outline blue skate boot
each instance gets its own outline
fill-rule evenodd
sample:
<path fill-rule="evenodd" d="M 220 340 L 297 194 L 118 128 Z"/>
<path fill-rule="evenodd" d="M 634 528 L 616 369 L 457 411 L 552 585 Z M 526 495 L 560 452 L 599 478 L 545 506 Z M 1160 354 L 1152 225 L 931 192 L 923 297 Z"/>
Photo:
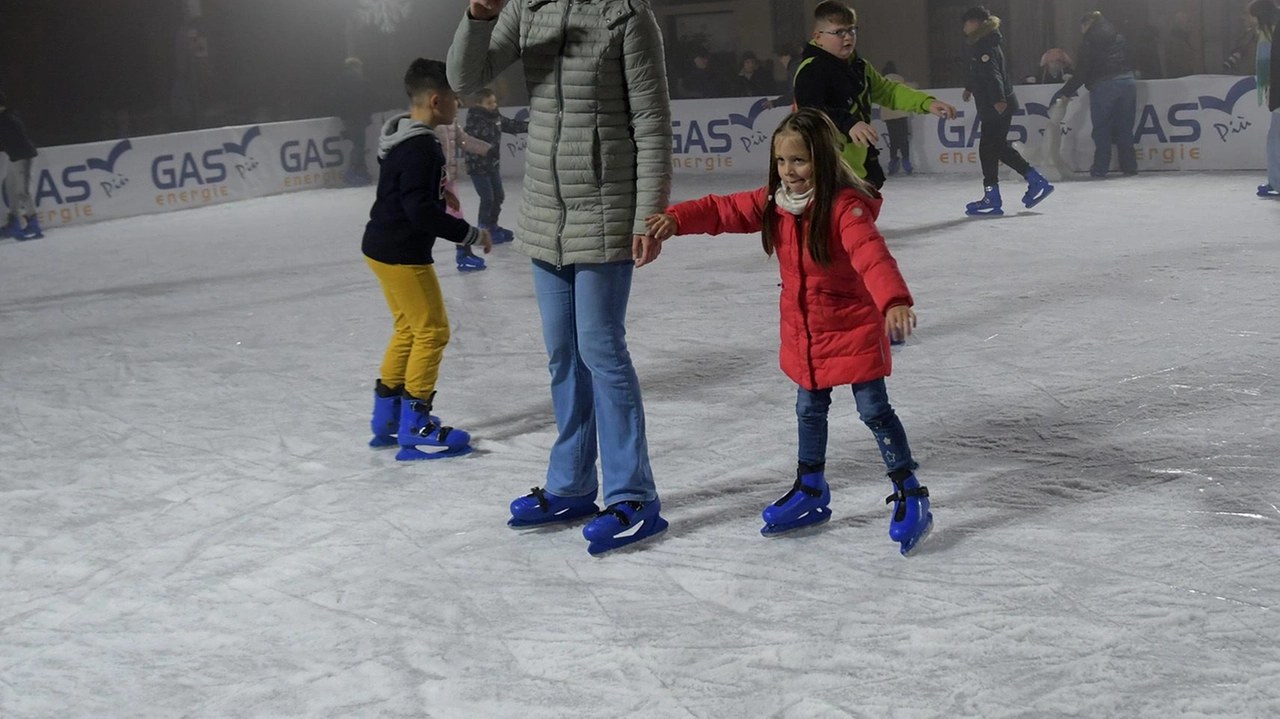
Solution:
<path fill-rule="evenodd" d="M 600 510 L 596 502 L 597 493 L 593 491 L 590 495 L 579 497 L 561 497 L 546 491 L 540 487 L 533 487 L 530 494 L 516 499 L 510 505 L 511 517 L 508 522 L 508 526 L 514 529 L 527 529 L 569 522 L 580 518 L 597 514 Z"/>
<path fill-rule="evenodd" d="M 830 491 L 824 475 L 824 465 L 809 465 L 800 463 L 797 470 L 797 478 L 791 489 L 779 499 L 765 508 L 762 514 L 765 525 L 760 531 L 763 536 L 774 537 L 827 522 L 832 515 L 828 507 L 830 500 Z"/>
<path fill-rule="evenodd" d="M 480 228 L 488 231 L 494 245 L 506 244 L 512 242 L 514 238 L 513 232 L 496 224 L 481 224 Z"/>
<path fill-rule="evenodd" d="M 397 433 L 397 442 L 401 448 L 395 458 L 400 461 L 429 460 L 461 456 L 472 453 L 473 449 L 470 445 L 470 435 L 463 431 L 441 425 L 440 420 L 430 414 L 436 393 L 432 392 L 427 399 L 416 398 L 408 394 L 402 395 L 400 421 Z M 441 451 L 431 452 L 421 451 L 420 447 L 436 448 Z"/>
<path fill-rule="evenodd" d="M 588 550 L 591 555 L 598 556 L 613 550 L 647 539 L 663 532 L 668 528 L 668 522 L 660 516 L 661 506 L 660 500 L 656 498 L 650 502 L 626 501 L 613 504 L 595 517 L 583 530 L 583 535 L 590 542 Z"/>
<path fill-rule="evenodd" d="M 914 171 L 913 166 L 909 158 L 904 157 L 902 160 L 902 168 L 905 174 L 909 176 L 913 174 Z"/>
<path fill-rule="evenodd" d="M 901 163 L 900 159 L 895 157 L 890 160 L 888 168 L 887 176 L 896 176 L 899 172 L 901 168 Z"/>
<path fill-rule="evenodd" d="M 1257 187 L 1257 196 L 1261 198 L 1276 198 L 1280 197 L 1280 189 L 1275 188 L 1270 184 L 1266 184 Z"/>
<path fill-rule="evenodd" d="M 966 208 L 966 215 L 979 217 L 988 216 L 1001 216 L 1004 214 L 1002 208 L 1002 201 L 998 185 L 993 185 L 985 188 L 984 198 L 980 201 L 969 203 Z"/>
<path fill-rule="evenodd" d="M 20 236 L 22 232 L 22 227 L 16 215 L 9 215 L 7 223 L 2 227 L 0 227 L 0 238 L 16 238 Z"/>
<path fill-rule="evenodd" d="M 371 428 L 373 436 L 368 445 L 373 448 L 383 448 L 399 445 L 395 437 L 399 429 L 401 414 L 401 396 L 404 388 L 390 388 L 383 384 L 379 378 L 375 385 L 374 407 L 371 422 Z"/>
<path fill-rule="evenodd" d="M 486 264 L 483 259 L 473 254 L 468 247 L 459 245 L 456 251 L 456 261 L 458 272 L 474 272 L 486 270 Z"/>
<path fill-rule="evenodd" d="M 1026 208 L 1030 209 L 1036 206 L 1054 192 L 1055 187 L 1033 167 L 1026 177 L 1028 184 L 1028 189 L 1023 198 L 1023 203 Z"/>
<path fill-rule="evenodd" d="M 933 519 L 930 509 L 929 494 L 927 487 L 921 486 L 914 474 L 905 471 L 893 473 L 890 477 L 895 489 L 895 493 L 886 498 L 886 504 L 894 504 L 894 511 L 889 530 L 890 538 L 901 545 L 900 551 L 903 556 L 910 556 L 925 541 L 932 529 Z M 900 473 L 907 476 L 899 478 Z"/>
<path fill-rule="evenodd" d="M 20 241 L 25 241 L 43 238 L 44 234 L 40 225 L 39 220 L 37 215 L 31 215 L 26 217 L 26 227 L 15 237 Z"/>

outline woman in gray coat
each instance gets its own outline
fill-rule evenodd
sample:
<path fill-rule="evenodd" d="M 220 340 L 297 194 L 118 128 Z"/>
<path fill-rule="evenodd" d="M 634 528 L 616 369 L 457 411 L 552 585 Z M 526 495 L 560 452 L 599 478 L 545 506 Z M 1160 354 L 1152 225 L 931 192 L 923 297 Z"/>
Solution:
<path fill-rule="evenodd" d="M 597 512 L 597 446 L 602 465 L 605 509 L 583 529 L 593 555 L 644 539 L 665 530 L 649 460 L 640 387 L 625 343 L 625 317 L 634 269 L 653 259 L 661 246 L 646 235 L 645 217 L 665 211 L 669 197 L 672 146 L 670 105 L 660 30 L 646 0 L 471 0 L 448 55 L 449 81 L 462 93 L 478 90 L 517 60 L 522 60 L 530 96 L 530 124 L 521 214 L 514 247 L 530 257 L 552 377 L 552 393 L 559 436 L 553 447 L 545 486 L 512 502 L 511 527 L 527 527 L 574 520 Z"/>

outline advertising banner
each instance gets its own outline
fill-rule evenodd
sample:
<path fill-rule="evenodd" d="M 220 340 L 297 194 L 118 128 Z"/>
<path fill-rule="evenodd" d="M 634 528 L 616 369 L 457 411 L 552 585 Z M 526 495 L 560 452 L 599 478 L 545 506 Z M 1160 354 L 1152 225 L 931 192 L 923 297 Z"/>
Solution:
<path fill-rule="evenodd" d="M 31 189 L 41 223 L 48 229 L 88 222 L 197 207 L 293 191 L 339 186 L 349 160 L 350 142 L 341 139 L 341 121 L 331 118 L 227 128 L 87 144 L 42 148 L 33 164 Z"/>
<path fill-rule="evenodd" d="M 33 167 L 32 190 L 40 221 L 47 228 L 196 207 L 322 187 L 340 187 L 350 160 L 351 143 L 343 139 L 340 120 L 327 118 L 208 130 L 41 149 Z M 1139 82 L 1135 138 L 1141 171 L 1265 170 L 1269 112 L 1260 104 L 1254 77 L 1200 76 L 1186 79 Z M 742 175 L 763 183 L 770 159 L 769 137 L 791 108 L 768 108 L 764 99 L 741 98 L 673 102 L 673 172 L 681 177 L 709 173 Z M 1020 108 L 1015 114 L 1008 140 L 1022 142 L 1029 159 L 1046 170 L 1058 163 L 1048 153 L 1050 133 L 1060 133 L 1061 160 L 1067 169 L 1085 173 L 1094 158 L 1088 92 L 1070 102 L 1062 123 L 1052 128 L 1048 103 L 1057 86 L 1019 86 Z M 981 135 L 973 105 L 964 103 L 959 89 L 929 91 L 961 110 L 956 121 L 918 115 L 911 118 L 911 156 L 917 172 L 981 175 L 977 148 Z M 505 135 L 501 145 L 503 174 L 519 177 L 523 171 L 526 137 Z M 379 124 L 392 113 L 381 113 L 366 128 L 369 151 L 365 161 L 376 171 L 372 156 Z M 503 112 L 517 119 L 528 119 L 527 108 L 506 108 Z M 877 120 L 875 124 L 883 136 L 887 128 Z"/>

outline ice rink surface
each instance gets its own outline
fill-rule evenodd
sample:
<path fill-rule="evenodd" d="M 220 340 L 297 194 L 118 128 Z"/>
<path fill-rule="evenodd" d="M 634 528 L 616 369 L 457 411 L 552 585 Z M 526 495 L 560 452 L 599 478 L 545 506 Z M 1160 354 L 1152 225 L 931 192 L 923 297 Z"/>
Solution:
<path fill-rule="evenodd" d="M 918 301 L 919 333 L 897 353 L 890 390 L 933 496 L 936 532 L 918 556 L 904 560 L 887 536 L 889 481 L 850 395 L 836 394 L 828 468 L 835 519 L 818 533 L 769 541 L 760 537 L 760 509 L 790 487 L 795 463 L 794 387 L 777 368 L 777 270 L 752 236 L 673 239 L 655 265 L 638 271 L 628 330 L 645 395 L 652 461 L 671 530 L 642 549 L 591 559 L 578 530 L 522 535 L 505 528 L 509 500 L 542 483 L 553 430 L 546 366 L 528 261 L 503 245 L 476 276 L 456 273 L 447 246 L 438 267 L 453 325 L 436 410 L 479 438 L 473 457 L 405 466 L 365 447 L 372 386 L 391 321 L 358 244 L 372 189 L 319 191 L 51 232 L 40 242 L 0 245 L 0 716 L 9 719 L 240 717 L 430 717 L 441 719 L 955 717 L 1260 718 L 1280 716 L 1280 204 L 1252 197 L 1257 176 L 1170 174 L 1067 184 L 1037 210 L 996 220 L 965 220 L 962 205 L 981 196 L 979 181 L 918 177 L 892 182 L 880 224 Z M 676 199 L 754 187 L 756 176 L 679 179 Z M 519 187 L 512 181 L 505 225 L 515 225 Z M 477 200 L 464 181 L 464 204 L 473 216 Z"/>

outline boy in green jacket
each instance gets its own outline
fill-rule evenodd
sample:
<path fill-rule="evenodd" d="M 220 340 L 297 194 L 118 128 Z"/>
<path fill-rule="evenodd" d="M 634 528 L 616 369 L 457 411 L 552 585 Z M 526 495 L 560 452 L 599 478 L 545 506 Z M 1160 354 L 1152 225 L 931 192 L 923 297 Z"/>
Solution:
<path fill-rule="evenodd" d="M 956 108 L 927 94 L 885 79 L 868 63 L 855 52 L 857 41 L 857 15 L 853 9 L 836 0 L 825 0 L 815 9 L 815 27 L 812 41 L 807 47 L 794 79 L 796 107 L 814 107 L 829 115 L 846 138 L 843 156 L 858 175 L 880 189 L 885 183 L 885 174 L 878 160 L 879 152 L 875 146 L 880 136 L 871 125 L 873 104 L 889 109 L 922 114 L 931 113 L 942 118 L 955 119 Z"/>

